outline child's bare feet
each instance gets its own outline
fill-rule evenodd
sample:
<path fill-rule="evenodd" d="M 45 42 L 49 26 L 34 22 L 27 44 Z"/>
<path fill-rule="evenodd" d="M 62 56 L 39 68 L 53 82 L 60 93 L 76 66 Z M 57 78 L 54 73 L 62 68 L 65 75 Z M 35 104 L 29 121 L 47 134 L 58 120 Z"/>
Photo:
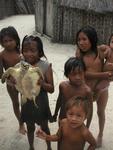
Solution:
<path fill-rule="evenodd" d="M 97 139 L 97 148 L 102 147 L 102 136 L 98 136 Z"/>
<path fill-rule="evenodd" d="M 26 132 L 25 125 L 23 123 L 21 126 L 20 124 L 19 133 L 20 133 L 24 135 L 25 135 L 27 131 Z"/>

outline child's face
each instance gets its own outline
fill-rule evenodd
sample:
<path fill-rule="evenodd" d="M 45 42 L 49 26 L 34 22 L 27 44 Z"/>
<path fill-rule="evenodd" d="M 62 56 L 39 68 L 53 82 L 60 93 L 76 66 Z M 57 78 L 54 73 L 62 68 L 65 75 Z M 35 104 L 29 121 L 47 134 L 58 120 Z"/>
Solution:
<path fill-rule="evenodd" d="M 113 35 L 111 38 L 110 45 L 110 46 L 113 51 Z"/>
<path fill-rule="evenodd" d="M 90 50 L 91 48 L 91 43 L 88 37 L 85 33 L 81 32 L 80 32 L 78 36 L 78 47 L 82 50 L 80 51 L 86 52 Z"/>
<path fill-rule="evenodd" d="M 73 85 L 77 85 L 77 86 L 82 84 L 84 81 L 84 71 L 82 69 L 76 68 L 76 69 L 70 72 L 68 76 L 69 79 L 71 84 Z"/>
<path fill-rule="evenodd" d="M 66 114 L 67 118 L 67 120 L 71 128 L 75 128 L 79 127 L 83 124 L 85 119 L 86 119 L 86 115 L 84 111 L 82 106 L 72 106 L 67 112 Z"/>
<path fill-rule="evenodd" d="M 37 64 L 37 62 L 40 58 L 39 59 L 39 54 L 37 48 L 37 43 L 35 41 L 31 41 L 29 42 L 25 41 L 23 45 L 23 49 L 22 52 L 25 59 L 25 61 L 26 61 L 32 65 L 34 65 L 36 62 Z"/>
<path fill-rule="evenodd" d="M 6 36 L 3 38 L 3 41 L 2 45 L 5 49 L 11 51 L 9 50 L 14 50 L 16 47 L 16 42 L 12 37 Z"/>

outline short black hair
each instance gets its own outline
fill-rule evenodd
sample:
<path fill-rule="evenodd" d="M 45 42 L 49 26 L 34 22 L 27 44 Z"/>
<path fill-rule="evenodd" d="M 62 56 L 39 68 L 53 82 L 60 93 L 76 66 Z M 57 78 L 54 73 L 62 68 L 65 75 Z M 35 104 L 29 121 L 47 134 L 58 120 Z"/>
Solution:
<path fill-rule="evenodd" d="M 44 53 L 42 40 L 37 36 L 32 36 L 34 35 L 27 36 L 27 35 L 23 38 L 22 45 L 22 52 L 23 54 L 24 43 L 26 42 L 30 43 L 31 41 L 35 41 L 37 44 L 37 49 L 39 53 L 39 57 L 42 58 L 40 57 L 45 57 L 46 58 L 45 54 Z"/>
<path fill-rule="evenodd" d="M 67 78 L 70 72 L 71 73 L 72 70 L 73 72 L 76 68 L 80 68 L 78 69 L 85 71 L 86 69 L 85 65 L 82 59 L 83 58 L 74 57 L 70 57 L 66 62 L 64 66 L 64 74 Z"/>
<path fill-rule="evenodd" d="M 13 26 L 10 26 L 6 27 L 2 29 L 1 28 L 0 35 L 0 43 L 3 47 L 3 38 L 6 36 L 13 38 L 16 42 L 16 48 L 17 52 L 20 52 L 20 39 L 18 34 L 16 30 Z"/>

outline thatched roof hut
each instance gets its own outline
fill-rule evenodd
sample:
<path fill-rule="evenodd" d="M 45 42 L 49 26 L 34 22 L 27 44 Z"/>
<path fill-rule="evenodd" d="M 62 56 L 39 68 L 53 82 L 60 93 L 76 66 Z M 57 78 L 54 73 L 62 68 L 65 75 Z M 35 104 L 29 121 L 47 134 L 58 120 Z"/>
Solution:
<path fill-rule="evenodd" d="M 113 31 L 113 0 L 39 0 L 37 1 L 35 10 L 36 10 L 35 16 L 36 24 L 36 30 L 40 32 L 39 25 L 40 24 L 42 28 L 40 33 L 48 35 L 47 33 L 47 28 L 45 31 L 46 26 L 49 26 L 51 30 L 51 34 L 49 34 L 50 37 L 51 35 L 52 40 L 56 42 L 70 43 L 74 43 L 75 35 L 78 30 L 82 27 L 86 25 L 90 25 L 96 28 L 101 43 L 102 42 L 107 42 L 110 35 Z M 38 17 L 39 12 L 39 8 L 42 12 L 42 13 L 39 18 L 39 15 Z M 46 21 L 48 21 L 47 15 L 51 17 L 50 19 L 50 23 Z M 40 22 L 41 20 L 43 20 L 41 25 Z M 37 19 L 40 18 L 40 20 Z"/>

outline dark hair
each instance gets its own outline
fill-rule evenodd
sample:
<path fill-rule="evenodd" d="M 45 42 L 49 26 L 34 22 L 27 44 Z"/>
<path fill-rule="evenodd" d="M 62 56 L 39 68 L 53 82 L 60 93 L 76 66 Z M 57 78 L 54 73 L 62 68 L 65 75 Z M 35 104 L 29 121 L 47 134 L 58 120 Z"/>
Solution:
<path fill-rule="evenodd" d="M 80 68 L 78 69 L 85 71 L 86 69 L 85 65 L 82 59 L 77 57 L 70 57 L 66 62 L 64 66 L 64 74 L 67 78 L 70 72 L 71 73 L 72 70 L 73 72 L 76 68 Z"/>
<path fill-rule="evenodd" d="M 108 45 L 110 45 L 111 39 L 113 36 L 113 32 L 110 36 L 109 40 L 108 41 Z"/>
<path fill-rule="evenodd" d="M 0 43 L 4 48 L 3 43 L 3 38 L 6 36 L 13 38 L 16 42 L 16 49 L 18 53 L 20 50 L 20 39 L 18 34 L 16 30 L 13 26 L 9 26 L 5 28 L 3 28 L 0 32 Z"/>
<path fill-rule="evenodd" d="M 91 44 L 91 48 L 95 53 L 97 56 L 97 44 L 98 40 L 97 33 L 95 29 L 96 28 L 94 28 L 90 26 L 86 26 L 82 28 L 77 32 L 76 37 L 76 43 L 79 48 L 78 43 L 78 37 L 80 33 L 81 32 L 85 33 L 89 40 L 90 40 Z M 83 53 L 85 52 L 82 52 L 80 49 L 81 53 Z"/>
<path fill-rule="evenodd" d="M 75 96 L 73 97 L 67 101 L 66 105 L 65 106 L 65 110 L 66 112 L 71 108 L 74 106 L 82 106 L 83 109 L 87 117 L 88 113 L 89 107 L 88 99 L 87 101 L 86 97 L 77 97 Z"/>
<path fill-rule="evenodd" d="M 27 36 L 27 35 L 23 38 L 22 45 L 22 52 L 23 54 L 24 43 L 26 42 L 30 43 L 31 41 L 35 41 L 37 44 L 37 50 L 39 53 L 39 57 L 42 58 L 40 57 L 45 57 L 46 58 L 45 54 L 44 53 L 42 40 L 37 36 L 31 36 L 33 35 Z"/>

